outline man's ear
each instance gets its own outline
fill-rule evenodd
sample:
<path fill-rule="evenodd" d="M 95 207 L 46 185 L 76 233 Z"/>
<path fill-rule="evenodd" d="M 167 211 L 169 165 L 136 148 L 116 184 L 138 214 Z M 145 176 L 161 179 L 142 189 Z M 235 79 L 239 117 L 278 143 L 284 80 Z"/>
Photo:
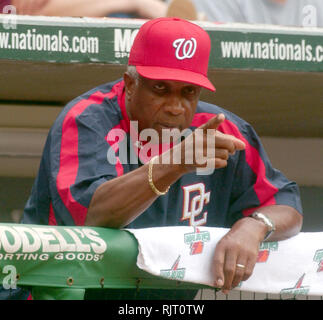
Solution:
<path fill-rule="evenodd" d="M 125 85 L 126 98 L 129 99 L 131 98 L 132 93 L 134 89 L 135 83 L 135 79 L 127 72 L 125 72 L 123 76 L 124 81 Z"/>

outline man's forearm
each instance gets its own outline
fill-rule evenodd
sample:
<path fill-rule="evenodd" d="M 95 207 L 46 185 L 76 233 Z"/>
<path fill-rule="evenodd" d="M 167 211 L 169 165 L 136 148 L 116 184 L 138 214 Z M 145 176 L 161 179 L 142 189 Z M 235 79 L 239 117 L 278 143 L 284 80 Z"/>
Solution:
<path fill-rule="evenodd" d="M 139 168 L 124 175 L 106 182 L 101 185 L 95 192 L 93 196 L 89 207 L 85 224 L 95 226 L 104 226 L 114 228 L 120 228 L 130 223 L 152 204 L 157 197 L 157 193 L 154 193 L 148 181 L 148 164 Z M 168 186 L 175 182 L 183 173 L 177 165 L 167 165 L 155 164 L 153 167 L 153 180 L 155 185 L 158 190 L 162 191 L 166 190 Z"/>
<path fill-rule="evenodd" d="M 164 16 L 168 5 L 163 2 L 158 0 L 98 0 L 94 1 L 90 0 L 48 0 L 28 1 L 33 5 L 31 5 L 24 0 L 13 0 L 13 4 L 17 7 L 19 14 L 45 15 L 48 16 L 74 16 L 81 17 L 85 16 L 92 17 L 103 17 L 111 14 L 120 12 L 125 13 L 135 13 L 144 18 L 152 18 Z"/>
<path fill-rule="evenodd" d="M 136 12 L 139 16 L 149 18 L 155 18 L 162 17 L 166 15 L 167 8 L 167 4 L 164 2 L 160 0 L 134 0 L 134 4 L 136 7 Z"/>
<path fill-rule="evenodd" d="M 303 217 L 297 210 L 292 207 L 284 205 L 271 205 L 273 206 L 268 206 L 260 208 L 257 211 L 262 213 L 269 217 L 275 224 L 275 231 L 268 239 L 268 241 L 277 241 L 286 239 L 295 235 L 300 231 L 302 227 Z M 261 224 L 264 222 L 257 221 Z"/>
<path fill-rule="evenodd" d="M 21 0 L 15 0 L 15 4 L 18 8 L 18 12 L 22 14 L 33 14 L 51 16 L 78 16 L 99 17 L 103 17 L 112 13 L 121 12 L 127 12 L 129 13 L 136 10 L 131 0 L 98 0 L 94 1 L 84 0 L 49 0 L 43 5 L 38 7 L 38 9 L 36 5 L 33 10 L 30 10 L 30 7 L 26 6 Z"/>

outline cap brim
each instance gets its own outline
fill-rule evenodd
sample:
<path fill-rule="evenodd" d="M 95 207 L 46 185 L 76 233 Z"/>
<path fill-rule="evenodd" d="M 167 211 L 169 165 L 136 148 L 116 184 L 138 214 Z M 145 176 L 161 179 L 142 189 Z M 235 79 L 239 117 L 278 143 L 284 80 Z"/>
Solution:
<path fill-rule="evenodd" d="M 180 81 L 200 86 L 214 92 L 216 89 L 206 76 L 191 71 L 180 69 L 169 68 L 152 66 L 136 66 L 136 70 L 141 76 L 149 79 L 160 80 L 167 80 Z"/>

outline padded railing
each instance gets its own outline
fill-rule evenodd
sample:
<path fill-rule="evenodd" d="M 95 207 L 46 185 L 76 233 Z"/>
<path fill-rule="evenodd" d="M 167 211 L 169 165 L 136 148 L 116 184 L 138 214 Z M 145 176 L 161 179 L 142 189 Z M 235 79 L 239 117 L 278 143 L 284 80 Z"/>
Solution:
<path fill-rule="evenodd" d="M 305 293 L 297 295 L 292 293 L 281 295 L 238 291 L 232 290 L 229 295 L 225 295 L 213 288 L 204 285 L 168 279 L 153 275 L 138 268 L 136 264 L 138 252 L 138 243 L 133 234 L 125 230 L 119 230 L 106 228 L 51 226 L 12 224 L 0 224 L 0 281 L 4 288 L 8 290 L 14 289 L 18 286 L 31 288 L 33 299 L 84 299 L 85 289 L 100 289 L 104 288 L 125 289 L 172 289 L 176 290 L 189 289 L 201 289 L 194 299 L 246 299 L 250 300 L 259 299 L 322 299 L 322 296 L 310 296 Z"/>

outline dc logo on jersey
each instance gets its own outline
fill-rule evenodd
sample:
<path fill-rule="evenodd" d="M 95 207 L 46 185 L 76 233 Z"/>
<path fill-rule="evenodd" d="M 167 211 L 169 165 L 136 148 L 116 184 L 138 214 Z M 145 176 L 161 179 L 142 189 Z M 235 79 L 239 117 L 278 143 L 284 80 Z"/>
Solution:
<path fill-rule="evenodd" d="M 204 183 L 198 183 L 193 185 L 183 186 L 182 188 L 184 193 L 183 210 L 182 220 L 186 220 L 189 219 L 190 226 L 197 226 L 204 225 L 207 220 L 207 211 L 203 211 L 204 205 L 209 203 L 210 199 L 210 191 L 205 193 L 205 187 Z M 198 215 L 202 217 L 198 220 Z"/>
<path fill-rule="evenodd" d="M 197 45 L 196 39 L 192 37 L 191 39 L 187 40 L 185 38 L 181 38 L 177 39 L 173 42 L 173 47 L 176 48 L 175 55 L 178 60 L 180 60 L 189 59 L 193 57 L 196 51 Z"/>

